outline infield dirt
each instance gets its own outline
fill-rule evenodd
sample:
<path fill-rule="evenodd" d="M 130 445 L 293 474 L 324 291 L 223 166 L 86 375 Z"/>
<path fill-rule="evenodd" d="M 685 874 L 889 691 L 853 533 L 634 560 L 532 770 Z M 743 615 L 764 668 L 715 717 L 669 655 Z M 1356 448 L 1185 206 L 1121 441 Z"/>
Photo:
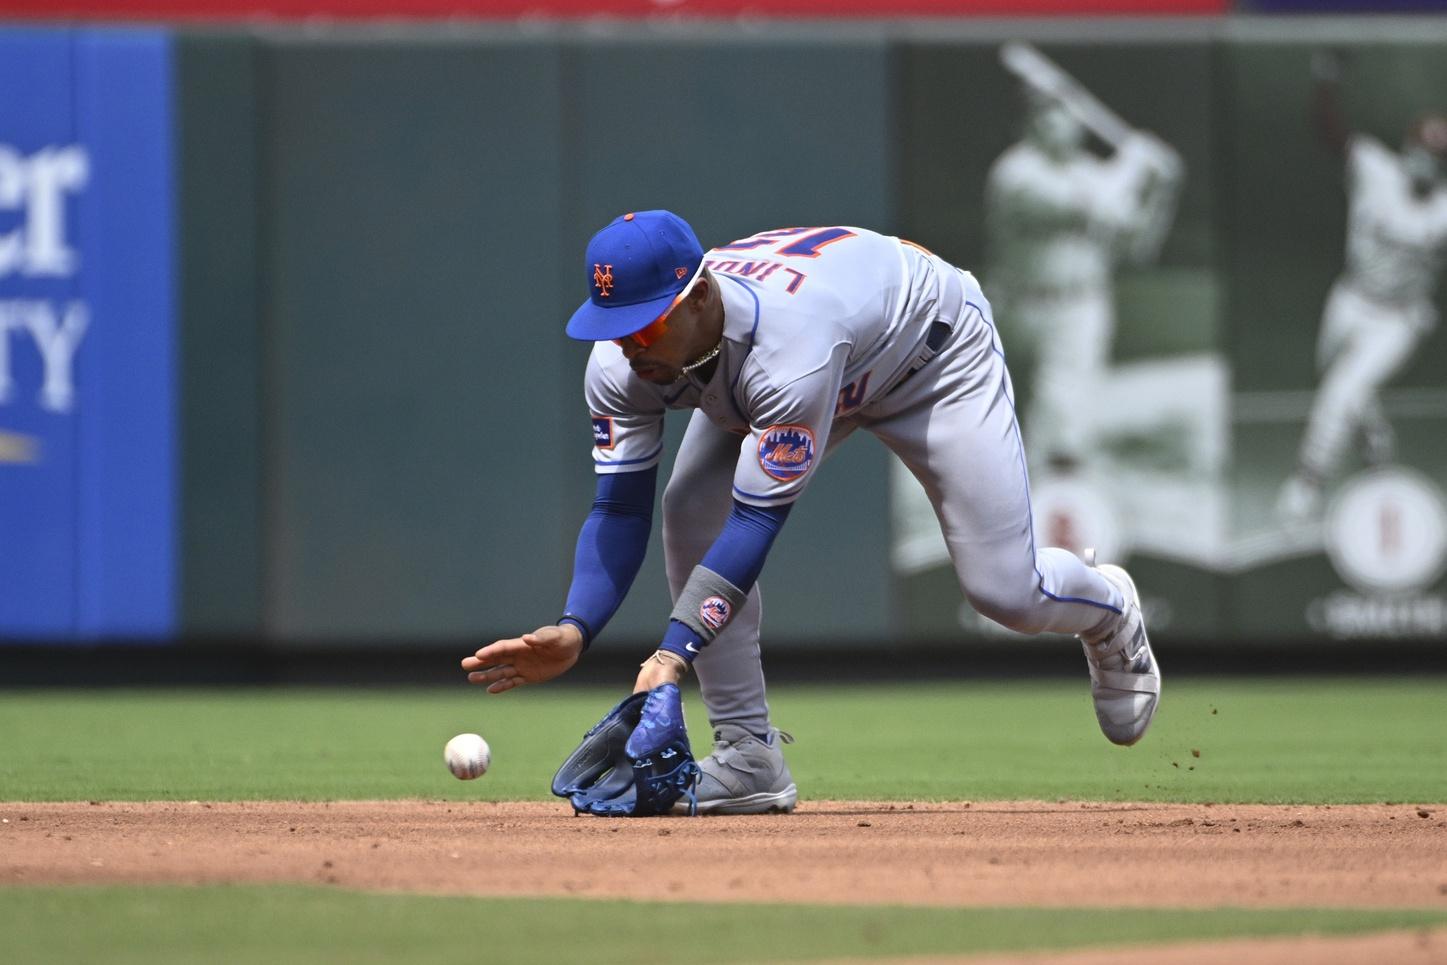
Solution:
<path fill-rule="evenodd" d="M 563 803 L 390 801 L 315 803 L 0 803 L 0 884 L 296 882 L 358 889 L 480 895 L 607 897 L 658 900 L 1058 907 L 1379 907 L 1447 909 L 1447 805 L 1294 806 L 1043 802 L 924 804 L 810 801 L 788 816 L 611 820 L 572 816 Z M 1339 960 L 1266 940 L 1231 943 L 1233 960 Z M 1447 952 L 1441 932 L 1391 939 L 1403 943 L 1377 960 L 1439 961 Z M 1224 945 L 1205 956 L 1170 961 L 1218 960 Z M 1364 948 L 1313 938 L 1331 949 Z M 1250 946 L 1270 957 L 1258 959 L 1242 953 Z"/>

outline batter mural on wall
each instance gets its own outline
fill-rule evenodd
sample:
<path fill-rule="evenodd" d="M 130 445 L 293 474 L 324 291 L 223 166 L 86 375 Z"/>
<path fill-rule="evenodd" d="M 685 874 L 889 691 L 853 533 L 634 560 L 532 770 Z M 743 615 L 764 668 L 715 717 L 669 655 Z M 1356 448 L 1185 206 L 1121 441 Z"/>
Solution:
<path fill-rule="evenodd" d="M 1023 82 L 1027 111 L 1023 137 L 994 162 L 986 186 L 986 222 L 991 244 L 989 275 L 993 302 L 1002 316 L 1011 314 L 1034 341 L 1033 401 L 1024 414 L 1023 427 L 1031 473 L 1037 480 L 1048 472 L 1072 474 L 1094 456 L 1110 415 L 1097 411 L 1098 389 L 1106 381 L 1115 326 L 1114 271 L 1119 262 L 1143 264 L 1155 261 L 1171 224 L 1185 167 L 1176 151 L 1152 134 L 1132 129 L 1089 92 L 1028 44 L 1009 44 L 1001 50 L 1001 63 Z M 1104 144 L 1108 152 L 1104 157 L 1089 148 L 1092 136 Z"/>
<path fill-rule="evenodd" d="M 1087 88 L 1028 43 L 1009 43 L 999 50 L 1000 65 L 1022 88 L 1026 116 L 1019 138 L 993 160 L 984 187 L 986 288 L 1005 336 L 1006 351 L 1034 359 L 1022 382 L 1027 400 L 1020 414 L 1031 485 L 1036 542 L 1081 552 L 1094 547 L 1102 559 L 1125 560 L 1133 550 L 1209 568 L 1223 553 L 1222 477 L 1225 460 L 1227 366 L 1218 353 L 1159 354 L 1124 362 L 1116 359 L 1117 269 L 1154 266 L 1173 225 L 1187 168 L 1179 152 L 1155 134 L 1131 126 Z M 906 574 L 941 565 L 946 558 L 925 496 L 901 466 L 894 466 L 895 567 Z M 994 632 L 961 610 L 961 619 L 973 628 Z"/>
<path fill-rule="evenodd" d="M 1276 509 L 1288 536 L 1302 543 L 1321 539 L 1336 571 L 1367 599 L 1338 594 L 1316 602 L 1307 617 L 1316 629 L 1347 635 L 1370 631 L 1378 623 L 1391 632 L 1408 632 L 1397 619 L 1377 620 L 1368 611 L 1383 609 L 1362 604 L 1378 593 L 1407 593 L 1433 584 L 1447 559 L 1447 507 L 1440 488 L 1424 474 L 1400 464 L 1396 435 L 1380 399 L 1381 390 L 1402 370 L 1438 323 L 1433 298 L 1447 250 L 1447 189 L 1442 182 L 1447 156 L 1447 116 L 1437 112 L 1421 114 L 1405 133 L 1400 151 L 1350 126 L 1339 101 L 1344 59 L 1336 52 L 1318 52 L 1313 59 L 1314 90 L 1313 121 L 1318 137 L 1343 158 L 1348 205 L 1344 265 L 1326 299 L 1318 337 L 1317 358 L 1320 374 L 1294 470 L 1280 490 Z M 1354 449 L 1366 467 L 1335 486 L 1349 452 Z M 1427 623 L 1443 626 L 1441 601 L 1427 608 L 1438 615 Z"/>

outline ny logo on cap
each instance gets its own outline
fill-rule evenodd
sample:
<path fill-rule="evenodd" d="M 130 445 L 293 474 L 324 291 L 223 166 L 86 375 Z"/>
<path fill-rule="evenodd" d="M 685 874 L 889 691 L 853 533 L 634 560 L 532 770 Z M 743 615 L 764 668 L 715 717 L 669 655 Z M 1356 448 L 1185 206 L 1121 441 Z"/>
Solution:
<path fill-rule="evenodd" d="M 595 263 L 593 279 L 593 283 L 599 290 L 600 297 L 609 297 L 614 283 L 611 264 L 601 265 Z"/>

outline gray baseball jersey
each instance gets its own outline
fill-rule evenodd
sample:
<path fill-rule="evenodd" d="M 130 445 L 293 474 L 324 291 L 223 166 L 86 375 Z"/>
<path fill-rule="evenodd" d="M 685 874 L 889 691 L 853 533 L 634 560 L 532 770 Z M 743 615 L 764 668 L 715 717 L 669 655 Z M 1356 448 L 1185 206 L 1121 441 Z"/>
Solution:
<path fill-rule="evenodd" d="M 596 343 L 588 367 L 584 389 L 593 420 L 595 464 L 599 473 L 647 469 L 661 458 L 663 417 L 667 409 L 698 408 L 718 427 L 744 437 L 734 474 L 733 497 L 752 506 L 781 506 L 799 497 L 820 462 L 836 418 L 848 415 L 886 395 L 920 358 L 931 322 L 944 310 L 943 262 L 912 244 L 858 227 L 771 230 L 707 252 L 704 263 L 718 280 L 724 307 L 724 335 L 718 363 L 707 383 L 691 375 L 671 385 L 659 386 L 634 376 L 621 350 L 610 342 Z"/>

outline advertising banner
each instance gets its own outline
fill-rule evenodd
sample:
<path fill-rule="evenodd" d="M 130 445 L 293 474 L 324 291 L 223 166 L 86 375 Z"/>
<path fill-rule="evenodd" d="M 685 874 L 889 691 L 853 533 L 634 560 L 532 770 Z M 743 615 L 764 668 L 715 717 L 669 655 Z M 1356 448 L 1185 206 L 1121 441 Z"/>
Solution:
<path fill-rule="evenodd" d="M 174 625 L 173 295 L 170 41 L 157 31 L 0 30 L 0 87 L 9 92 L 0 103 L 0 636 L 23 639 L 167 636 Z"/>

